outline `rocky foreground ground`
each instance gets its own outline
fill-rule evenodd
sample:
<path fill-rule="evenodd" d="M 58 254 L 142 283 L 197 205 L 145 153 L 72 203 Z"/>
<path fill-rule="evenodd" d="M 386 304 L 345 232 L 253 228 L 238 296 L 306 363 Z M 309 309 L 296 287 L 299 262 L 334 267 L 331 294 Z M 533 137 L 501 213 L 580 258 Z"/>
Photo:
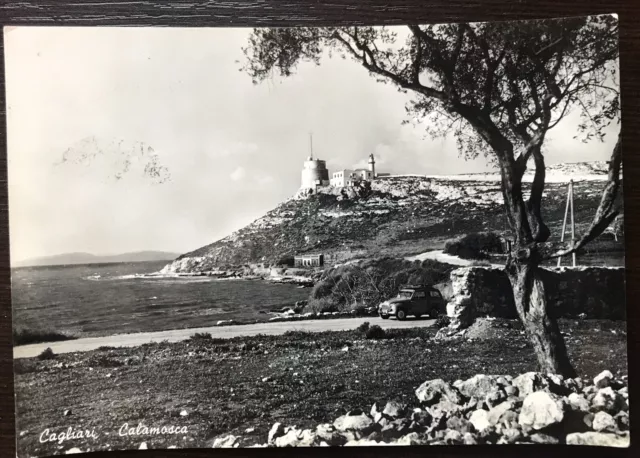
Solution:
<path fill-rule="evenodd" d="M 295 331 L 276 336 L 259 335 L 222 339 L 200 336 L 174 343 L 164 342 L 125 348 L 104 348 L 78 353 L 53 354 L 46 358 L 22 358 L 15 361 L 18 457 L 59 455 L 73 450 L 87 452 L 130 449 L 209 448 L 214 444 L 243 447 L 268 445 L 270 431 L 279 423 L 271 437 L 273 446 L 289 443 L 337 444 L 435 443 L 482 442 L 552 440 L 567 442 L 569 434 L 583 430 L 583 438 L 625 441 L 627 350 L 626 323 L 621 321 L 560 319 L 559 324 L 580 381 L 561 381 L 544 375 L 532 376 L 531 389 L 516 375 L 536 371 L 536 361 L 521 324 L 516 320 L 478 320 L 461 338 L 437 339 L 437 327 L 389 329 L 382 333 L 370 332 L 376 322 L 372 318 L 370 328 L 315 333 Z M 550 424 L 542 428 L 540 419 L 529 426 L 520 424 L 520 414 L 527 411 L 529 391 L 544 391 L 552 401 L 546 403 L 555 413 Z M 66 433 L 69 428 L 95 431 L 98 437 L 41 443 L 40 436 L 46 430 L 53 434 Z M 147 434 L 143 427 L 186 427 L 186 434 Z M 614 373 L 606 387 L 591 381 L 606 368 Z M 122 425 L 142 429 L 141 433 L 120 435 Z M 598 412 L 610 414 L 616 426 L 596 430 L 610 418 Z M 483 416 L 489 423 L 504 408 L 496 424 L 482 429 Z M 515 378 L 490 376 L 474 378 L 475 374 L 512 374 Z M 576 395 L 579 399 L 578 412 L 573 414 Z M 601 406 L 608 393 L 613 402 Z M 321 439 L 324 431 L 332 440 Z"/>
<path fill-rule="evenodd" d="M 272 426 L 265 443 L 254 446 L 294 447 L 319 446 L 419 445 L 490 444 L 560 444 L 629 447 L 629 411 L 627 376 L 615 377 L 606 369 L 587 384 L 579 378 L 567 379 L 557 375 L 528 372 L 516 377 L 479 374 L 465 381 L 458 380 L 451 384 L 439 379 L 425 381 L 414 393 L 422 405 L 412 409 L 398 402 L 374 403 L 370 410 L 353 410 L 337 418 L 331 423 L 320 424 L 314 429 L 301 429 L 276 423 Z M 239 436 L 226 435 L 215 439 L 213 447 L 233 447 L 239 444 Z"/>

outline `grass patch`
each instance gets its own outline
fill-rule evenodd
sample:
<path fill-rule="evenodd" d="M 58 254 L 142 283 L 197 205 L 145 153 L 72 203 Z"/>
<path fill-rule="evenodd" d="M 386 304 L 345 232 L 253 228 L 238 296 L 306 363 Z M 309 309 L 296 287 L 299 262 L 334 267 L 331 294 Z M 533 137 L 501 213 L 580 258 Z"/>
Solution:
<path fill-rule="evenodd" d="M 63 341 L 76 339 L 77 337 L 54 331 L 45 330 L 17 329 L 13 329 L 13 345 L 15 346 L 32 344 L 36 343 L 51 342 Z"/>

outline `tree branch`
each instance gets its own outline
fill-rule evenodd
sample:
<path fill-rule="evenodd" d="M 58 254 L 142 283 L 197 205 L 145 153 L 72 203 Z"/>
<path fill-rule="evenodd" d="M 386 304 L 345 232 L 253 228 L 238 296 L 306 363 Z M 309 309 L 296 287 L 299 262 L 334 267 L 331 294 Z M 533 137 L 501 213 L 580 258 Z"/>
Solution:
<path fill-rule="evenodd" d="M 613 150 L 611 158 L 609 162 L 608 180 L 603 192 L 600 203 L 593 220 L 584 236 L 579 239 L 573 247 L 569 244 L 546 244 L 540 251 L 542 260 L 550 259 L 568 255 L 577 251 L 603 233 L 620 212 L 620 208 L 616 204 L 616 200 L 619 192 L 620 184 L 620 173 L 622 161 L 622 156 L 620 136 Z"/>

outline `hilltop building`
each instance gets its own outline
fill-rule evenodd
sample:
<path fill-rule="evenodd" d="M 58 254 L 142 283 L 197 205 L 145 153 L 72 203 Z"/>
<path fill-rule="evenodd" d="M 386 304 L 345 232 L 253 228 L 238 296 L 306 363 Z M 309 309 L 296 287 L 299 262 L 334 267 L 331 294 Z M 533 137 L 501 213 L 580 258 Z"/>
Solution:
<path fill-rule="evenodd" d="M 337 187 L 344 187 L 353 186 L 359 182 L 366 181 L 372 181 L 377 177 L 382 175 L 376 173 L 375 166 L 375 158 L 373 154 L 370 154 L 368 160 L 368 169 L 345 169 L 334 172 L 330 181 L 330 185 Z"/>
<path fill-rule="evenodd" d="M 301 189 L 311 189 L 315 194 L 317 187 L 330 185 L 338 188 L 353 186 L 364 181 L 373 181 L 375 178 L 390 175 L 387 173 L 377 173 L 375 167 L 375 158 L 373 154 L 370 154 L 368 160 L 368 168 L 350 169 L 345 169 L 339 170 L 333 173 L 331 179 L 329 179 L 329 172 L 326 166 L 326 161 L 314 158 L 312 152 L 303 165 L 301 180 Z"/>

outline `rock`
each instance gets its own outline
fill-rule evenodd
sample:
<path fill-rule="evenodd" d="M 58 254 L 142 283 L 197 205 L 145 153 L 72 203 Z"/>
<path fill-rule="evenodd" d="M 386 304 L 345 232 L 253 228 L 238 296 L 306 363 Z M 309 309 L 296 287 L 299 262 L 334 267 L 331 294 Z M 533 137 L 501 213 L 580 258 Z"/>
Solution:
<path fill-rule="evenodd" d="M 428 410 L 434 418 L 443 414 L 457 414 L 462 412 L 463 406 L 453 403 L 446 398 L 442 398 L 438 403 L 428 407 Z"/>
<path fill-rule="evenodd" d="M 433 379 L 435 380 L 426 381 L 416 389 L 416 395 L 420 402 L 429 405 L 434 404 L 444 397 L 454 404 L 459 404 L 462 400 L 462 399 L 457 389 L 452 387 L 441 379 Z"/>
<path fill-rule="evenodd" d="M 460 384 L 458 388 L 461 393 L 468 398 L 475 397 L 479 399 L 483 399 L 490 393 L 498 389 L 497 377 L 478 374 Z"/>
<path fill-rule="evenodd" d="M 518 419 L 519 425 L 528 426 L 536 430 L 539 430 L 555 424 L 559 424 L 564 419 L 564 406 L 561 399 L 556 395 L 542 391 L 537 391 L 528 395 L 524 400 Z"/>
<path fill-rule="evenodd" d="M 363 413 L 358 414 L 347 414 L 337 418 L 332 425 L 339 431 L 357 431 L 363 434 L 369 433 L 374 428 L 374 423 L 370 417 Z"/>
<path fill-rule="evenodd" d="M 508 397 L 514 397 L 518 396 L 518 390 L 516 387 L 509 385 L 504 388 L 505 392 Z"/>
<path fill-rule="evenodd" d="M 479 409 L 473 412 L 470 417 L 469 421 L 474 427 L 477 431 L 481 432 L 489 427 L 490 423 L 488 417 L 489 411 Z"/>
<path fill-rule="evenodd" d="M 559 443 L 559 439 L 550 435 L 540 433 L 536 433 L 530 436 L 529 435 L 529 440 L 532 442 L 539 444 L 557 444 Z"/>
<path fill-rule="evenodd" d="M 542 374 L 535 372 L 529 372 L 520 375 L 513 380 L 512 385 L 517 388 L 520 396 L 525 397 L 533 392 L 542 390 L 548 388 L 549 383 Z"/>
<path fill-rule="evenodd" d="M 463 444 L 466 445 L 475 445 L 478 443 L 475 437 L 472 433 L 466 432 L 463 436 Z"/>
<path fill-rule="evenodd" d="M 446 425 L 447 428 L 456 430 L 462 433 L 473 432 L 473 425 L 467 420 L 463 418 L 456 416 L 452 416 L 447 420 Z"/>
<path fill-rule="evenodd" d="M 386 404 L 382 413 L 387 416 L 394 419 L 400 417 L 404 415 L 406 411 L 406 406 L 395 401 L 391 401 Z"/>
<path fill-rule="evenodd" d="M 622 412 L 620 412 L 614 416 L 614 418 L 617 422 L 618 426 L 618 429 L 622 431 L 629 430 L 629 416 L 628 412 L 620 411 Z"/>
<path fill-rule="evenodd" d="M 446 433 L 444 439 L 447 444 L 459 444 L 463 443 L 463 437 L 462 433 L 454 429 L 450 429 L 446 431 Z"/>
<path fill-rule="evenodd" d="M 146 442 L 142 442 L 139 447 L 138 449 L 141 450 L 146 450 L 148 449 L 147 444 Z M 216 446 L 214 441 L 214 443 L 214 449 Z M 235 438 L 235 436 L 230 436 L 233 437 Z"/>
<path fill-rule="evenodd" d="M 213 443 L 213 448 L 233 448 L 238 446 L 238 440 L 239 438 L 233 435 L 227 435 L 215 439 Z M 145 447 L 146 450 L 146 443 L 142 442 Z M 142 443 L 140 448 L 142 450 Z"/>
<path fill-rule="evenodd" d="M 617 423 L 611 415 L 603 411 L 595 413 L 592 424 L 592 428 L 597 431 L 604 432 L 615 432 L 617 427 Z"/>
<path fill-rule="evenodd" d="M 519 429 L 515 428 L 507 428 L 502 431 L 502 437 L 498 440 L 497 444 L 512 444 L 518 441 L 523 438 L 523 434 Z"/>
<path fill-rule="evenodd" d="M 396 443 L 399 445 L 422 445 L 427 443 L 425 439 L 415 432 L 412 432 L 398 439 Z"/>
<path fill-rule="evenodd" d="M 72 411 L 69 409 L 67 409 L 63 411 L 63 416 L 67 416 L 71 415 Z"/>
<path fill-rule="evenodd" d="M 592 405 L 594 411 L 605 411 L 609 413 L 615 413 L 621 409 L 623 404 L 623 398 L 609 386 L 605 388 L 599 389 L 593 398 Z"/>
<path fill-rule="evenodd" d="M 80 448 L 76 447 L 72 447 L 74 448 L 68 449 L 69 450 L 65 451 L 65 454 L 76 454 L 83 453 L 83 452 Z"/>
<path fill-rule="evenodd" d="M 512 410 L 514 408 L 514 404 L 510 401 L 506 401 L 501 403 L 490 409 L 488 413 L 487 418 L 489 424 L 494 426 L 498 424 L 505 413 Z"/>
<path fill-rule="evenodd" d="M 572 410 L 584 412 L 589 412 L 589 403 L 583 395 L 576 393 L 571 393 L 568 397 L 568 404 Z"/>
<path fill-rule="evenodd" d="M 322 441 L 326 443 L 330 446 L 336 446 L 344 444 L 346 440 L 346 438 L 336 431 L 336 430 L 332 424 L 327 423 L 325 424 L 321 424 L 317 426 L 315 434 L 318 441 Z"/>
<path fill-rule="evenodd" d="M 608 370 L 605 370 L 599 374 L 593 379 L 594 385 L 595 387 L 599 389 L 608 387 L 610 385 L 613 378 L 613 374 Z"/>
<path fill-rule="evenodd" d="M 507 395 L 505 391 L 496 388 L 487 394 L 484 401 L 489 407 L 493 407 L 499 404 L 507 399 Z"/>
<path fill-rule="evenodd" d="M 360 439 L 354 439 L 349 441 L 344 444 L 344 446 L 369 446 L 386 445 L 386 444 L 373 440 L 367 438 L 364 438 Z"/>
<path fill-rule="evenodd" d="M 274 441 L 274 445 L 277 447 L 290 447 L 307 446 L 311 446 L 315 439 L 315 435 L 309 430 L 299 430 L 294 427 L 288 430 L 283 436 L 277 437 Z"/>
<path fill-rule="evenodd" d="M 371 408 L 370 412 L 370 416 L 373 418 L 375 417 L 377 413 L 382 413 L 383 408 L 381 403 L 375 401 Z"/>
<path fill-rule="evenodd" d="M 250 433 L 251 433 L 255 431 L 255 428 L 254 427 L 250 427 L 245 429 L 245 433 L 249 434 Z"/>
<path fill-rule="evenodd" d="M 416 423 L 420 425 L 426 426 L 430 424 L 431 422 L 431 416 L 428 412 L 424 411 L 414 411 L 411 416 L 411 420 Z"/>
<path fill-rule="evenodd" d="M 585 432 L 583 433 L 571 433 L 566 436 L 566 443 L 570 445 L 584 445 L 597 446 L 620 447 L 629 447 L 630 441 L 629 436 L 627 435 L 622 436 L 609 433 L 595 432 Z"/>
<path fill-rule="evenodd" d="M 280 437 L 285 434 L 284 428 L 282 424 L 278 422 L 274 423 L 268 434 L 268 443 L 272 444 L 275 440 L 276 438 Z"/>
<path fill-rule="evenodd" d="M 188 412 L 186 410 L 182 410 L 179 414 L 180 416 L 184 417 L 188 416 Z"/>

